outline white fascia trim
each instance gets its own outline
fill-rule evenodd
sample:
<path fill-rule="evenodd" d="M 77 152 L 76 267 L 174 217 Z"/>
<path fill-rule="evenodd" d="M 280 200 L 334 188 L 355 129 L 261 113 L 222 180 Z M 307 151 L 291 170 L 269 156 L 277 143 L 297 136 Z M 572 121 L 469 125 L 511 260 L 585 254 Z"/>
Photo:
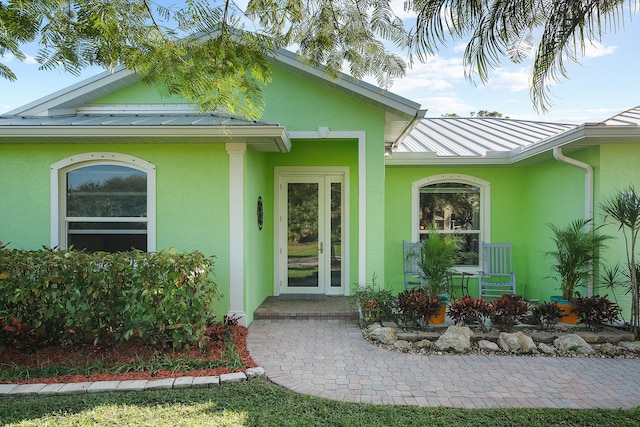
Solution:
<path fill-rule="evenodd" d="M 89 153 L 81 153 L 61 160 L 51 165 L 50 170 L 50 209 L 51 219 L 50 240 L 52 248 L 60 246 L 61 236 L 64 231 L 60 219 L 66 214 L 60 210 L 65 206 L 64 200 L 65 194 L 60 187 L 60 177 L 71 166 L 81 167 L 88 164 L 119 164 L 143 171 L 147 174 L 147 252 L 156 252 L 156 167 L 151 163 L 136 157 L 120 153 L 108 152 L 91 152 Z"/>
<path fill-rule="evenodd" d="M 226 139 L 235 138 L 279 138 L 288 139 L 285 127 L 276 125 L 266 126 L 255 125 L 247 126 L 224 125 L 218 126 L 179 125 L 141 126 L 130 125 L 120 126 L 80 126 L 66 125 L 48 126 L 44 125 L 24 126 L 0 126 L 0 137 L 18 137 L 22 138 L 43 137 L 71 137 L 75 138 L 104 137 L 173 137 L 177 136 L 188 137 L 222 137 Z"/>
<path fill-rule="evenodd" d="M 234 315 L 238 318 L 241 325 L 247 326 L 247 317 L 244 308 L 244 187 L 244 160 L 247 147 L 246 143 L 227 143 L 225 147 L 229 157 L 229 267 L 230 281 L 229 296 L 230 302 L 228 315 Z"/>
<path fill-rule="evenodd" d="M 358 232 L 358 280 L 359 286 L 364 287 L 367 282 L 367 273 L 366 269 L 367 263 L 366 251 L 367 245 L 366 233 L 367 229 L 367 187 L 366 183 L 367 177 L 366 168 L 367 164 L 366 159 L 366 131 L 332 131 L 327 128 L 322 127 L 315 131 L 295 131 L 289 132 L 290 139 L 319 139 L 323 138 L 338 139 L 358 139 L 358 145 Z M 347 293 L 349 288 L 347 285 Z"/>
<path fill-rule="evenodd" d="M 4 114 L 8 116 L 14 115 L 35 116 L 45 116 L 49 115 L 49 111 L 83 96 L 87 95 L 102 88 L 107 85 L 126 78 L 139 79 L 139 77 L 129 70 L 119 67 L 115 72 L 105 71 L 68 87 L 10 111 Z"/>

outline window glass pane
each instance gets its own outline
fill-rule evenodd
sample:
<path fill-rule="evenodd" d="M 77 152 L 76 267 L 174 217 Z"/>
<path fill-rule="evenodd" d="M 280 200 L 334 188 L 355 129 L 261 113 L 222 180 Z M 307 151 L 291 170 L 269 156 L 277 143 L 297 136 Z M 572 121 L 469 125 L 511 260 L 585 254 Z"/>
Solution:
<path fill-rule="evenodd" d="M 427 230 L 431 228 L 438 230 L 454 231 L 459 230 L 480 230 L 480 188 L 471 185 L 458 183 L 440 183 L 425 186 L 420 189 L 420 203 L 419 222 L 421 230 Z"/>
<path fill-rule="evenodd" d="M 67 217 L 147 217 L 147 178 L 146 173 L 132 168 L 116 165 L 93 165 L 73 170 L 67 173 Z"/>
<path fill-rule="evenodd" d="M 103 230 L 108 232 L 110 230 L 121 230 L 142 231 L 146 232 L 147 226 L 146 222 L 69 222 L 69 228 L 70 232 L 86 230 Z"/>
<path fill-rule="evenodd" d="M 342 221 L 341 211 L 342 201 L 342 183 L 331 183 L 331 268 L 331 286 L 338 287 L 342 285 L 342 258 L 341 254 L 342 250 L 342 231 L 341 227 Z"/>
<path fill-rule="evenodd" d="M 115 252 L 131 250 L 132 248 L 147 251 L 147 237 L 146 233 L 142 234 L 106 234 L 102 233 L 98 234 L 88 233 L 90 234 L 68 234 L 68 245 L 72 246 L 76 249 L 82 249 L 91 252 L 102 251 L 115 253 Z"/>
<path fill-rule="evenodd" d="M 463 234 L 453 233 L 451 234 L 459 239 L 458 252 L 459 259 L 457 265 L 462 266 L 479 266 L 479 233 L 467 233 Z M 428 239 L 429 233 L 420 234 L 420 240 Z"/>

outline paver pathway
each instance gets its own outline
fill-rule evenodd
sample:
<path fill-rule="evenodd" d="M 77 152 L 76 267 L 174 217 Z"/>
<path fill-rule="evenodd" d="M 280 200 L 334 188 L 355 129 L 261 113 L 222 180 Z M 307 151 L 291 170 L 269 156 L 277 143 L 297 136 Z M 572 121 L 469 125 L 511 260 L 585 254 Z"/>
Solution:
<path fill-rule="evenodd" d="M 278 384 L 300 393 L 353 402 L 388 404 L 469 408 L 508 407 L 589 408 L 632 408 L 640 405 L 640 359 L 615 359 L 489 356 L 464 355 L 454 356 L 422 356 L 389 351 L 378 347 L 363 339 L 357 323 L 347 320 L 268 320 L 254 320 L 250 327 L 247 342 L 249 351 L 256 363 L 265 369 L 267 377 Z"/>

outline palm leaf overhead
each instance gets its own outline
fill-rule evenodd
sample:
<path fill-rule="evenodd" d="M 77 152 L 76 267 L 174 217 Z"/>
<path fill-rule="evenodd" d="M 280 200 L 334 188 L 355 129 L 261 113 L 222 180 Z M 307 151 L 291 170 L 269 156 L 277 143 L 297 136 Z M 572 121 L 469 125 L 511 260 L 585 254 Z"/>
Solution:
<path fill-rule="evenodd" d="M 576 62 L 583 56 L 588 43 L 597 42 L 607 32 L 614 31 L 633 15 L 634 6 L 637 11 L 640 5 L 637 0 L 566 0 L 559 1 L 541 0 L 414 0 L 406 3 L 417 15 L 416 24 L 411 35 L 410 51 L 421 59 L 435 52 L 449 41 L 459 39 L 468 41 L 464 56 L 467 79 L 473 80 L 476 76 L 483 82 L 488 81 L 490 70 L 499 66 L 503 57 L 517 63 L 532 55 L 533 59 L 530 86 L 532 99 L 535 107 L 545 112 L 551 105 L 549 87 L 561 77 L 567 78 L 565 60 Z"/>

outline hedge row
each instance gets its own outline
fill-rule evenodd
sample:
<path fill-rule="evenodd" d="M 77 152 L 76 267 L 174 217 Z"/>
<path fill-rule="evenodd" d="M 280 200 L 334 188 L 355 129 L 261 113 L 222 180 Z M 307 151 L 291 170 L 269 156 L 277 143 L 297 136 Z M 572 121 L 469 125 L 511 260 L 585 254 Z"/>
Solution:
<path fill-rule="evenodd" d="M 172 250 L 155 253 L 136 251 L 116 253 L 91 253 L 73 250 L 64 251 L 45 248 L 37 251 L 14 250 L 0 247 L 0 342 L 19 345 L 74 344 L 110 345 L 127 340 L 135 335 L 140 336 L 147 345 L 171 345 L 175 348 L 183 348 L 204 342 L 205 328 L 214 320 L 213 304 L 219 294 L 217 286 L 211 278 L 214 264 L 213 259 L 198 252 L 178 253 Z"/>

